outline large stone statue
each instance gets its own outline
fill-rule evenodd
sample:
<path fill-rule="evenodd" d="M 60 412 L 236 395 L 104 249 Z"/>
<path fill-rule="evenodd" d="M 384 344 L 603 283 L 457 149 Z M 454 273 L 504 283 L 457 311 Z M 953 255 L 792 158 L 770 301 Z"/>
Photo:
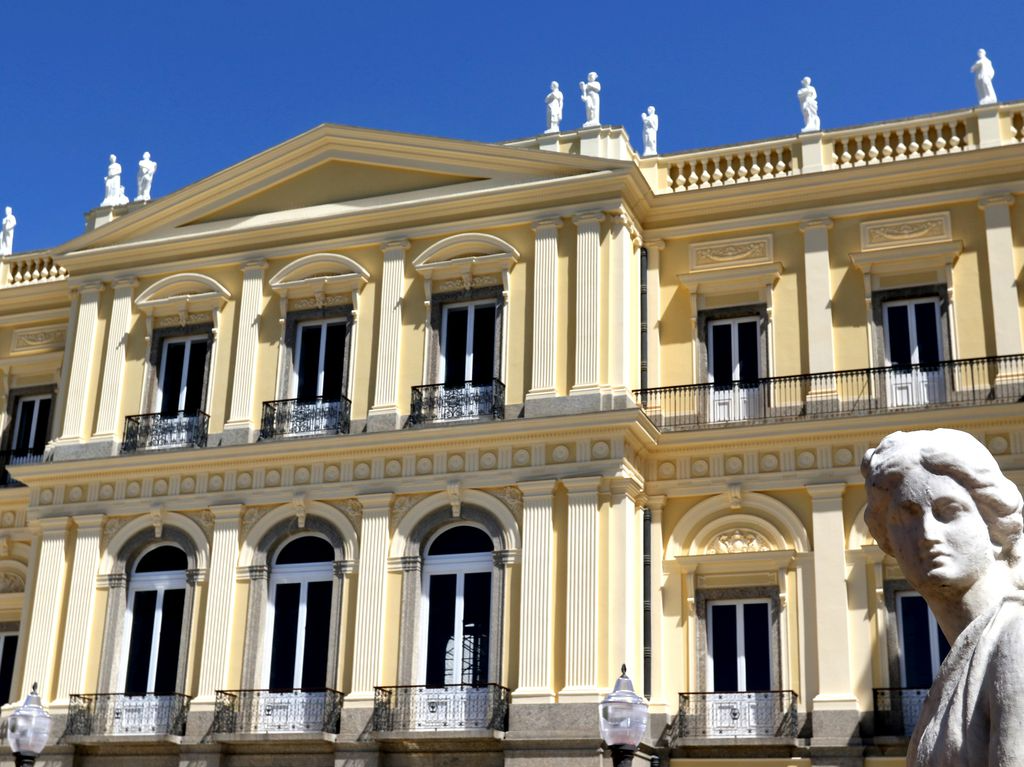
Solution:
<path fill-rule="evenodd" d="M 600 125 L 600 96 L 601 84 L 597 81 L 598 75 L 596 72 L 589 72 L 587 82 L 580 82 L 581 98 L 585 105 L 586 113 L 586 120 L 582 127 L 592 127 Z"/>
<path fill-rule="evenodd" d="M 978 58 L 970 71 L 975 74 L 975 82 L 978 98 L 978 105 L 984 105 L 994 104 L 998 101 L 992 82 L 995 76 L 994 66 L 983 48 L 977 51 Z"/>
<path fill-rule="evenodd" d="M 547 107 L 547 127 L 544 133 L 558 133 L 560 130 L 560 122 L 562 118 L 564 99 L 563 93 L 561 92 L 557 81 L 551 81 L 550 92 L 545 99 Z"/>
<path fill-rule="evenodd" d="M 865 455 L 862 464 L 867 490 L 866 523 L 881 549 L 896 558 L 906 578 L 925 598 L 951 647 L 925 702 L 908 750 L 907 767 L 970 767 L 1024 765 L 1024 519 L 1024 500 L 1017 486 L 1003 475 L 995 459 L 981 443 L 967 433 L 946 429 L 894 433 Z"/>
<path fill-rule="evenodd" d="M 151 192 L 153 180 L 157 167 L 157 163 L 151 160 L 150 152 L 146 151 L 143 156 L 138 165 L 137 180 L 137 187 L 138 193 L 134 201 L 149 201 L 151 198 Z"/>
<path fill-rule="evenodd" d="M 804 121 L 804 127 L 801 132 L 821 131 L 821 125 L 818 113 L 817 93 L 815 88 L 811 84 L 811 77 L 804 77 L 802 80 L 802 87 L 798 90 L 797 95 Z"/>
<path fill-rule="evenodd" d="M 659 119 L 654 106 L 648 106 L 646 113 L 641 114 L 643 126 L 642 136 L 643 142 L 643 156 L 648 156 L 657 155 L 657 134 L 659 127 Z"/>
<path fill-rule="evenodd" d="M 116 155 L 111 154 L 109 158 L 109 163 L 106 177 L 105 178 L 105 196 L 100 206 L 114 206 L 127 204 L 129 201 L 120 182 L 120 178 L 122 170 L 120 165 L 117 161 Z"/>
<path fill-rule="evenodd" d="M 13 240 L 15 227 L 17 222 L 11 207 L 7 206 L 5 209 L 5 215 L 0 224 L 0 256 L 8 256 L 13 254 Z"/>

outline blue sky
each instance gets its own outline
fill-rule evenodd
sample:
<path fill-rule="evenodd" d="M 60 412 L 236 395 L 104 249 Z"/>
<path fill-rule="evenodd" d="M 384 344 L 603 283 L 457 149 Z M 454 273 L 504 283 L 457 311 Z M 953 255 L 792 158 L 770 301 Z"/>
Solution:
<path fill-rule="evenodd" d="M 964 107 L 975 103 L 970 68 L 977 47 L 986 47 L 997 69 L 996 88 L 1001 101 L 1024 99 L 1024 60 L 1019 56 L 1024 4 L 1017 2 L 758 2 L 504 2 L 357 2 L 177 0 L 173 2 L 59 2 L 6 3 L 3 16 L 0 205 L 11 204 L 18 218 L 15 251 L 57 245 L 82 231 L 82 213 L 101 202 L 107 154 L 115 152 L 125 166 L 127 191 L 133 197 L 135 164 L 146 149 L 159 164 L 153 194 L 161 196 L 325 121 L 490 142 L 526 136 L 544 130 L 544 96 L 551 79 L 559 79 L 567 96 L 563 128 L 577 127 L 584 119 L 576 84 L 591 69 L 601 74 L 603 123 L 625 125 L 636 146 L 640 139 L 640 112 L 653 103 L 661 116 L 659 147 L 663 153 L 794 133 L 802 126 L 795 94 L 803 74 L 814 77 L 824 129 Z"/>

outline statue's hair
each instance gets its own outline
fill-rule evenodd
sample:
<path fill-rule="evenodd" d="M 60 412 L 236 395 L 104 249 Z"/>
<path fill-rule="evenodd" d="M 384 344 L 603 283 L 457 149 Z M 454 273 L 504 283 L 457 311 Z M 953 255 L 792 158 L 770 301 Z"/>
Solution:
<path fill-rule="evenodd" d="M 901 482 L 906 470 L 916 463 L 932 474 L 948 476 L 967 490 L 986 524 L 993 543 L 1001 547 L 999 558 L 1015 564 L 1020 560 L 1024 543 L 1024 499 L 1016 485 L 1003 475 L 995 459 L 984 446 L 970 434 L 953 429 L 937 429 L 932 431 L 895 432 L 884 438 L 877 447 L 866 452 L 861 464 L 861 471 L 865 478 L 868 500 L 865 517 L 868 528 L 882 550 L 890 554 L 894 553 L 888 534 L 889 497 L 894 487 Z"/>

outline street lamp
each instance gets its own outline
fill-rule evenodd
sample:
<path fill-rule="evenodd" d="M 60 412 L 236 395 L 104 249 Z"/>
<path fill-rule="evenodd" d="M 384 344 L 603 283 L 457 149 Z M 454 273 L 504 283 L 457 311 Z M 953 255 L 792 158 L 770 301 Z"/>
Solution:
<path fill-rule="evenodd" d="M 635 693 L 631 680 L 626 676 L 626 667 L 623 663 L 622 674 L 616 681 L 614 689 L 599 705 L 600 719 L 600 730 L 603 740 L 610 747 L 614 767 L 629 767 L 632 763 L 636 748 L 645 734 L 648 724 L 648 707 L 645 701 Z"/>
<path fill-rule="evenodd" d="M 37 683 L 34 683 L 31 691 L 23 704 L 8 717 L 8 741 L 15 758 L 16 767 L 28 767 L 34 764 L 36 758 L 47 744 L 51 726 L 51 717 L 42 706 L 37 688 Z"/>

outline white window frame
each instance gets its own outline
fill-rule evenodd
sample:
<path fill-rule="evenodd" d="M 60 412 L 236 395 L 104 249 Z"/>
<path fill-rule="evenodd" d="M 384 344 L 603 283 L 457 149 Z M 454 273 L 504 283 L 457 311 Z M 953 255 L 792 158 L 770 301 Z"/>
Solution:
<path fill-rule="evenodd" d="M 740 362 L 738 338 L 738 325 L 743 322 L 753 322 L 757 331 L 760 320 L 759 315 L 746 315 L 736 317 L 717 319 L 708 319 L 706 326 L 706 333 L 708 352 L 708 383 L 715 383 L 714 376 L 714 350 L 714 336 L 712 329 L 717 326 L 730 326 L 730 349 L 733 364 L 731 384 L 735 385 L 739 383 L 740 369 Z M 758 359 L 756 361 L 757 370 L 761 371 L 760 349 L 758 345 L 757 350 Z"/>
<path fill-rule="evenodd" d="M 154 611 L 153 631 L 150 640 L 150 652 L 146 692 L 152 694 L 154 690 L 159 650 L 159 638 L 161 633 L 163 604 L 166 591 L 186 588 L 186 570 L 176 570 L 150 573 L 132 573 L 129 583 L 123 639 L 124 647 L 119 674 L 118 689 L 123 691 L 125 686 L 130 656 L 135 594 L 140 591 L 157 591 L 157 596 Z M 158 546 L 153 546 L 139 557 L 136 567 L 145 555 Z"/>
<path fill-rule="evenodd" d="M 318 358 L 317 397 L 323 397 L 323 387 L 325 374 L 326 330 L 329 325 L 349 325 L 348 321 L 342 317 L 332 319 L 319 319 L 300 322 L 295 325 L 295 351 L 292 366 L 290 386 L 289 390 L 291 399 L 296 398 L 299 379 L 299 369 L 302 352 L 302 345 L 303 329 L 307 327 L 319 326 L 321 328 Z M 347 364 L 347 360 L 343 360 L 343 364 Z"/>
<path fill-rule="evenodd" d="M 888 315 L 888 309 L 892 307 L 903 306 L 907 307 L 909 341 L 912 347 L 911 364 L 920 364 L 920 350 L 917 333 L 917 326 L 916 311 L 912 308 L 919 304 L 931 304 L 935 313 L 935 324 L 938 340 L 938 361 L 942 362 L 945 358 L 942 340 L 942 326 L 939 299 L 933 296 L 885 301 L 882 306 L 883 331 L 886 366 L 892 366 L 891 343 Z"/>
<path fill-rule="evenodd" d="M 769 662 L 771 662 L 772 599 L 768 598 L 750 598 L 748 599 L 722 599 L 708 600 L 705 604 L 707 633 L 706 672 L 706 686 L 709 692 L 746 692 L 747 685 L 744 622 L 744 610 L 736 609 L 737 682 L 738 690 L 734 691 L 722 691 L 714 690 L 714 672 L 713 639 L 714 635 L 713 618 L 713 607 L 723 605 L 733 605 L 739 608 L 748 604 L 766 604 L 768 611 L 768 624 Z M 770 669 L 770 679 L 774 680 L 774 675 Z"/>
<path fill-rule="evenodd" d="M 446 303 L 442 305 L 442 313 L 438 373 L 439 379 L 436 383 L 443 383 L 445 380 L 448 362 L 446 352 L 446 347 L 449 309 L 471 308 L 467 313 L 466 338 L 466 356 L 464 360 L 463 381 L 466 385 L 472 385 L 473 355 L 473 350 L 475 315 L 475 308 L 479 306 L 493 306 L 495 310 L 495 329 L 497 329 L 498 313 L 498 302 L 492 299 Z M 493 349 L 494 356 L 497 360 L 501 349 Z M 495 377 L 492 370 L 491 380 Z"/>
<path fill-rule="evenodd" d="M 275 564 L 271 565 L 270 577 L 268 583 L 268 602 L 265 629 L 264 655 L 262 673 L 262 689 L 269 689 L 274 637 L 276 593 L 278 584 L 300 584 L 299 604 L 296 625 L 296 658 L 293 672 L 292 689 L 296 690 L 301 689 L 305 643 L 305 629 L 308 601 L 308 588 L 310 583 L 317 582 L 333 583 L 333 562 L 304 563 L 277 565 L 276 560 L 285 547 L 300 537 L 316 537 L 327 540 L 321 536 L 304 534 L 283 543 L 275 556 Z"/>
<path fill-rule="evenodd" d="M 908 598 L 923 598 L 918 592 L 911 590 L 904 590 L 895 593 L 895 602 L 897 622 L 899 653 L 900 680 L 902 688 L 907 689 L 906 658 L 906 651 L 903 615 L 901 604 L 902 600 Z M 939 629 L 936 618 L 928 606 L 928 625 L 931 671 L 933 682 L 936 677 L 941 664 L 939 638 Z"/>
<path fill-rule="evenodd" d="M 28 446 L 28 451 L 34 449 L 39 412 L 39 402 L 43 400 L 49 400 L 51 403 L 51 413 L 52 415 L 53 397 L 52 393 L 32 395 L 19 396 L 16 403 L 15 416 L 12 433 L 12 437 L 16 442 L 20 427 L 24 403 L 33 402 L 32 419 L 30 427 L 30 442 Z"/>
<path fill-rule="evenodd" d="M 165 387 L 165 372 L 168 346 L 174 343 L 185 343 L 185 351 L 183 359 L 178 404 L 175 412 L 180 413 L 184 410 L 184 405 L 187 395 L 187 380 L 192 344 L 196 341 L 207 341 L 207 354 L 210 350 L 210 339 L 208 335 L 198 334 L 197 335 L 179 336 L 168 337 L 163 339 L 161 352 L 160 367 L 158 379 L 157 400 L 155 409 L 157 413 L 162 410 Z"/>

